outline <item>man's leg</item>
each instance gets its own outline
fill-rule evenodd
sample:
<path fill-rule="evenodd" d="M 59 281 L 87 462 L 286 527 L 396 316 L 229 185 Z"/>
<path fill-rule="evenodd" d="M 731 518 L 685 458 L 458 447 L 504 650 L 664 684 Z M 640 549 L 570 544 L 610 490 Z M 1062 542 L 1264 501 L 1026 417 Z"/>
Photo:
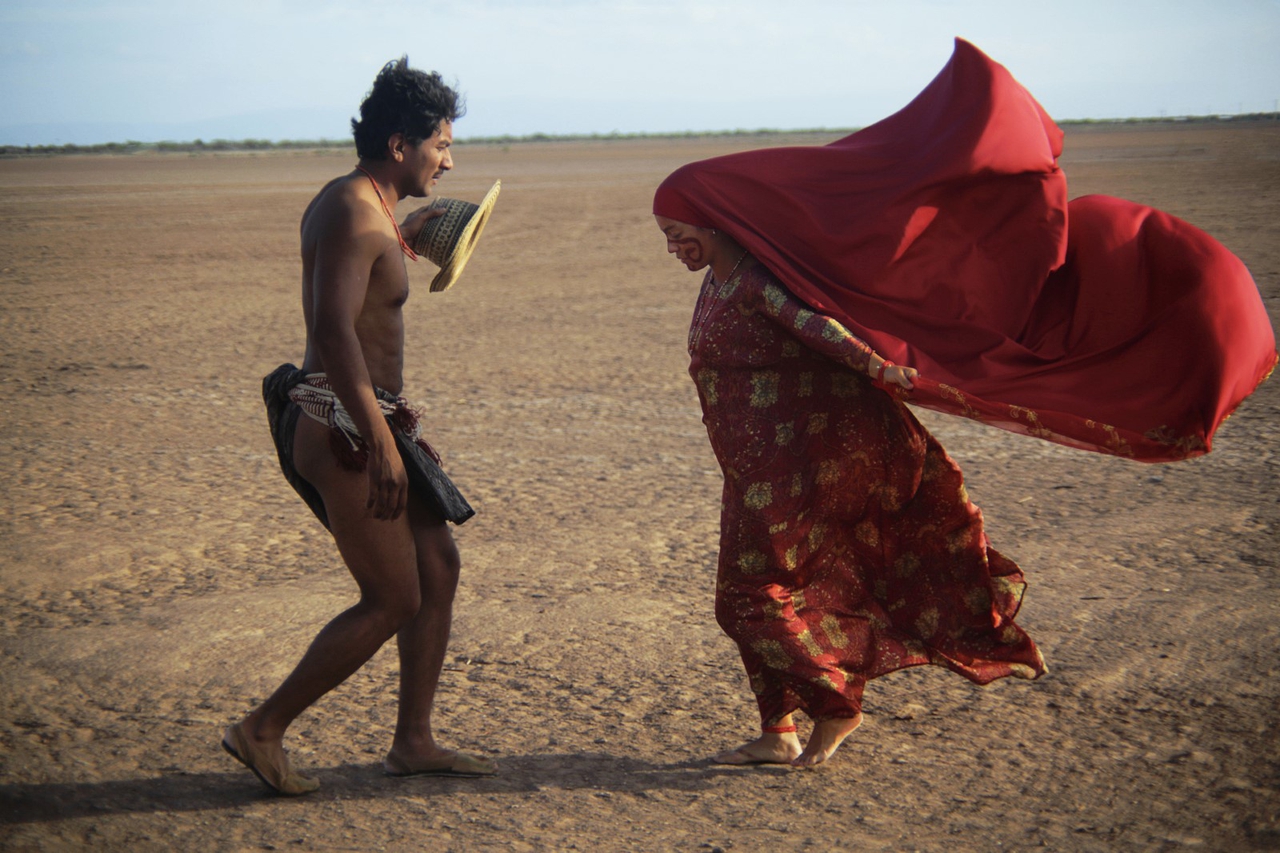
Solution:
<path fill-rule="evenodd" d="M 399 716 L 391 751 L 408 764 L 416 764 L 442 757 L 444 751 L 434 744 L 430 716 L 450 633 L 452 606 L 460 569 L 460 558 L 451 534 L 445 523 L 431 514 L 418 499 L 410 497 L 409 515 L 417 550 L 418 581 L 422 599 L 418 614 L 397 633 L 400 668 Z"/>
<path fill-rule="evenodd" d="M 295 669 L 268 699 L 246 717 L 238 727 L 247 747 L 274 767 L 286 767 L 282 743 L 285 730 L 300 713 L 347 678 L 372 657 L 387 640 L 415 619 L 421 600 L 415 538 L 408 513 L 391 522 L 371 518 L 366 507 L 368 487 L 366 474 L 344 470 L 337 463 L 328 447 L 328 428 L 305 417 L 299 419 L 295 439 L 295 463 L 300 474 L 317 488 L 323 498 L 335 541 L 361 592 L 360 602 L 335 617 L 316 637 Z"/>
<path fill-rule="evenodd" d="M 460 570 L 460 558 L 448 525 L 411 494 L 408 514 L 415 543 L 421 604 L 417 613 L 397 634 L 400 668 L 400 693 L 397 726 L 391 749 L 384 764 L 386 771 L 399 776 L 425 772 L 450 772 L 468 775 L 491 775 L 497 766 L 483 758 L 461 755 L 441 747 L 434 741 L 430 717 L 450 634 L 453 601 Z"/>

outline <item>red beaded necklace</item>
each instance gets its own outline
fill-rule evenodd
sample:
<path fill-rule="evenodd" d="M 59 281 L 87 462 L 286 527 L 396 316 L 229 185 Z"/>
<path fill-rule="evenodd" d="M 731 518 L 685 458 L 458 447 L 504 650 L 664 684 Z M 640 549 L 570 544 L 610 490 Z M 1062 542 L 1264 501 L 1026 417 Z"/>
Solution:
<path fill-rule="evenodd" d="M 404 239 L 397 223 L 383 196 L 377 183 L 372 174 L 362 167 L 357 165 L 356 169 L 366 175 L 370 181 L 381 204 L 382 208 L 392 223 L 396 233 L 398 240 L 403 252 L 410 260 L 417 261 L 418 256 L 408 245 Z"/>

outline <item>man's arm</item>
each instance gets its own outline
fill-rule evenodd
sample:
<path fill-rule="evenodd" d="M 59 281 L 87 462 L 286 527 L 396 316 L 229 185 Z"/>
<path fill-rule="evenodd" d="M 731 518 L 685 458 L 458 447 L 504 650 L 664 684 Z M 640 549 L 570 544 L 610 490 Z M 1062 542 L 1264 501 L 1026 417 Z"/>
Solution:
<path fill-rule="evenodd" d="M 406 509 L 408 497 L 408 480 L 395 441 L 378 405 L 363 350 L 355 329 L 364 307 L 372 269 L 385 246 L 380 228 L 374 223 L 362 221 L 362 213 L 345 204 L 332 211 L 323 211 L 316 244 L 312 286 L 313 310 L 312 343 L 335 393 L 350 415 L 369 452 L 367 470 L 369 489 L 367 504 L 377 519 L 395 519 Z"/>

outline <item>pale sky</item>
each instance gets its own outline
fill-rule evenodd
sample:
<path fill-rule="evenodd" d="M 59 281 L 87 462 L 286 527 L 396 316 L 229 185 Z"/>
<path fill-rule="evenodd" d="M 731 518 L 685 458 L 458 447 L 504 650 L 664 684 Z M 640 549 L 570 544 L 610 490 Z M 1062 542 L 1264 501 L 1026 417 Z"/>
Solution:
<path fill-rule="evenodd" d="M 439 71 L 465 94 L 469 113 L 455 125 L 456 136 L 863 127 L 898 110 L 944 66 L 956 35 L 968 39 L 1011 70 L 1057 120 L 1273 112 L 1280 106 L 1280 0 L 970 0 L 466 0 L 420 3 L 380 0 L 0 0 L 0 144 L 52 144 L 205 139 L 349 139 L 349 123 L 382 63 L 407 53 L 414 66 Z"/>

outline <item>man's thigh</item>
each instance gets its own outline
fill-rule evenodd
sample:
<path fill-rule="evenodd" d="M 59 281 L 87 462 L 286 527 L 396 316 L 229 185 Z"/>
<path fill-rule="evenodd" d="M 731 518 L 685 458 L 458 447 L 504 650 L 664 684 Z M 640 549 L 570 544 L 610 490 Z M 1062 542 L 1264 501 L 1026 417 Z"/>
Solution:
<path fill-rule="evenodd" d="M 416 534 L 408 512 L 393 520 L 377 520 L 368 507 L 368 480 L 366 472 L 345 470 L 338 462 L 329 445 L 329 427 L 303 415 L 298 420 L 294 443 L 294 463 L 300 475 L 314 486 L 324 501 L 332 533 L 341 555 L 363 590 L 370 591 L 367 587 L 392 594 L 416 593 L 418 572 Z"/>
<path fill-rule="evenodd" d="M 423 500 L 411 492 L 408 512 L 420 581 L 424 597 L 433 594 L 451 594 L 457 583 L 461 560 L 452 532 L 447 522 Z"/>

